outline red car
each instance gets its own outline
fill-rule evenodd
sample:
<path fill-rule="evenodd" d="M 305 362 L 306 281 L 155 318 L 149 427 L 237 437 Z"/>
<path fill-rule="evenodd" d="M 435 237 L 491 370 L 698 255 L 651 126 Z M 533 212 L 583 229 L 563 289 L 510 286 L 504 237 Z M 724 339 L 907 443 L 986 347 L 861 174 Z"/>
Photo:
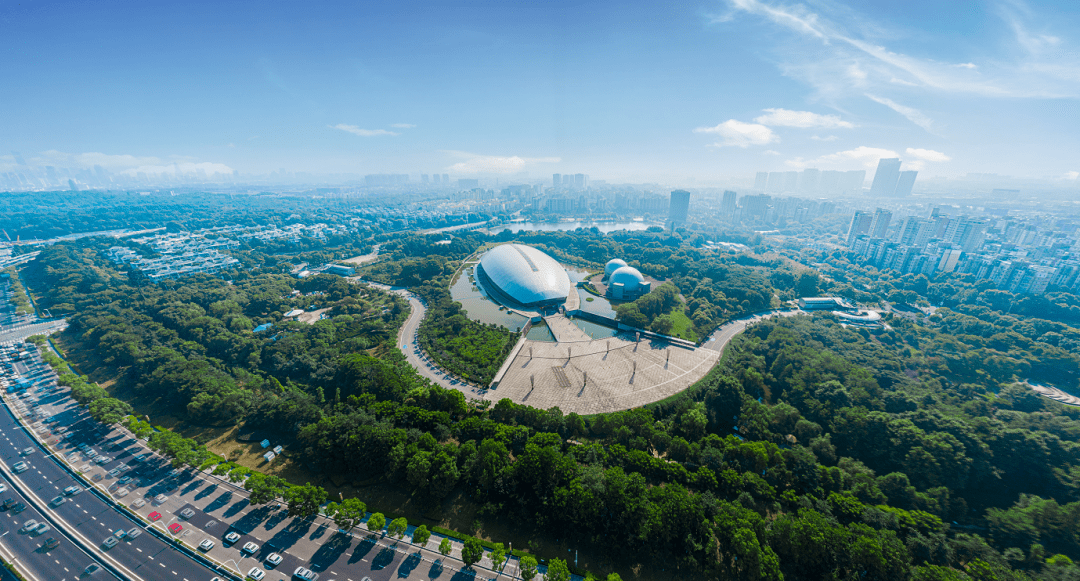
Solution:
<path fill-rule="evenodd" d="M 180 533 L 183 529 L 182 525 L 178 523 L 174 523 L 168 526 L 168 531 L 175 535 Z"/>
<path fill-rule="evenodd" d="M 162 516 L 160 513 L 155 511 L 149 514 L 148 517 L 152 522 L 155 522 L 159 520 Z"/>

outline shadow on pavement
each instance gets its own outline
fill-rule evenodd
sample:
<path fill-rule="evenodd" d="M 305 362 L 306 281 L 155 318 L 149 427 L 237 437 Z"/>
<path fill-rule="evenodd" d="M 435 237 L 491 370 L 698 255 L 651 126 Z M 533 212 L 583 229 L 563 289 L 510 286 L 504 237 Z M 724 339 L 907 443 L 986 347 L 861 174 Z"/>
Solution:
<path fill-rule="evenodd" d="M 421 562 L 421 557 L 419 553 L 411 553 L 404 559 L 398 569 L 397 576 L 403 578 L 408 577 L 416 567 L 418 567 Z"/>
<path fill-rule="evenodd" d="M 211 502 L 204 510 L 208 513 L 226 506 L 231 501 L 232 493 L 228 491 L 226 491 Z"/>
<path fill-rule="evenodd" d="M 321 544 L 319 548 L 313 555 L 310 560 L 313 566 L 323 569 L 329 566 L 335 562 L 348 550 L 351 545 L 352 538 L 344 534 L 334 534 L 329 542 Z"/>
<path fill-rule="evenodd" d="M 287 511 L 283 510 L 277 510 L 271 515 L 263 525 L 266 530 L 271 530 L 275 528 L 283 521 L 287 518 Z"/>
<path fill-rule="evenodd" d="M 181 495 L 185 495 L 192 492 L 196 490 L 201 486 L 201 482 L 199 480 L 195 480 L 183 489 L 179 494 Z"/>
<path fill-rule="evenodd" d="M 194 496 L 194 500 L 200 500 L 216 492 L 218 485 L 214 484 L 202 490 Z"/>
<path fill-rule="evenodd" d="M 310 522 L 294 519 L 290 525 L 284 529 L 278 532 L 271 538 L 270 542 L 276 546 L 281 547 L 288 547 L 293 545 L 305 535 L 311 526 Z"/>
<path fill-rule="evenodd" d="M 366 537 L 361 540 L 353 554 L 348 561 L 348 565 L 360 561 L 367 556 L 376 545 L 375 539 L 371 537 Z"/>
<path fill-rule="evenodd" d="M 328 525 L 323 523 L 314 531 L 313 531 L 309 537 L 309 540 L 314 540 L 320 538 L 325 534 L 328 529 Z"/>
<path fill-rule="evenodd" d="M 381 570 L 392 564 L 397 552 L 388 547 L 384 547 L 372 560 L 371 566 L 372 570 Z"/>
<path fill-rule="evenodd" d="M 444 572 L 444 567 L 441 559 L 436 559 L 432 564 L 429 570 L 428 575 L 433 580 L 440 576 Z"/>
<path fill-rule="evenodd" d="M 251 504 L 247 498 L 243 498 L 231 506 L 224 512 L 224 517 L 228 518 L 234 516 L 239 513 L 245 508 Z"/>
<path fill-rule="evenodd" d="M 246 514 L 237 521 L 233 526 L 246 531 L 253 531 L 268 515 L 269 510 L 265 507 L 261 507 Z M 230 512 L 234 510 L 236 506 L 243 504 L 246 506 L 250 504 L 246 499 L 238 502 L 225 513 L 226 517 L 230 516 Z"/>
<path fill-rule="evenodd" d="M 458 571 L 454 576 L 450 578 L 453 581 L 473 581 L 476 577 L 476 571 L 467 569 Z"/>

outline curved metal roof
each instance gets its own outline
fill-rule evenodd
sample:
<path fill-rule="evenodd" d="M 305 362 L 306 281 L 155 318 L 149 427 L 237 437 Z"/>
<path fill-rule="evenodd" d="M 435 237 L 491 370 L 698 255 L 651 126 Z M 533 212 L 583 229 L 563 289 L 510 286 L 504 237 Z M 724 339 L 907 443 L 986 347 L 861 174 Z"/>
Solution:
<path fill-rule="evenodd" d="M 621 283 L 628 286 L 633 285 L 634 288 L 644 282 L 644 277 L 636 268 L 629 266 L 624 266 L 615 270 L 612 274 L 609 280 L 610 284 Z"/>
<path fill-rule="evenodd" d="M 481 257 L 480 265 L 487 278 L 503 293 L 524 306 L 529 306 L 544 303 L 564 301 L 573 287 L 566 272 L 551 256 L 533 247 L 519 244 L 504 244 L 491 249 Z"/>
<path fill-rule="evenodd" d="M 605 268 L 605 276 L 609 277 L 618 269 L 622 267 L 627 266 L 627 264 L 623 259 L 615 258 L 606 263 Z"/>

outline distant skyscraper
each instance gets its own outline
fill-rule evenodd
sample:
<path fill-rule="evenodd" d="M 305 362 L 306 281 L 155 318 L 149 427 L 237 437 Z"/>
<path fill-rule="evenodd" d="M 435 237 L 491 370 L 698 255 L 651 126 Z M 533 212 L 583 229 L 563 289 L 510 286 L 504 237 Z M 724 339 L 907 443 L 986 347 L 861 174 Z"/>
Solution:
<path fill-rule="evenodd" d="M 668 218 L 673 227 L 677 224 L 685 225 L 687 220 L 690 192 L 683 190 L 673 190 L 670 195 L 669 211 Z"/>
<path fill-rule="evenodd" d="M 834 170 L 826 170 L 821 173 L 819 183 L 819 189 L 825 193 L 836 193 L 840 188 L 841 179 L 844 174 L 842 172 Z"/>
<path fill-rule="evenodd" d="M 448 184 L 450 183 L 448 174 L 444 173 L 443 175 L 442 173 L 442 183 L 444 184 Z"/>
<path fill-rule="evenodd" d="M 733 191 L 724 191 L 720 209 L 722 214 L 729 216 L 733 214 L 736 208 L 737 194 Z M 767 182 L 767 174 L 759 171 L 758 176 L 765 175 Z"/>
<path fill-rule="evenodd" d="M 759 191 L 763 191 L 767 188 L 768 180 L 768 172 L 758 172 L 756 173 L 754 189 Z"/>
<path fill-rule="evenodd" d="M 795 192 L 798 188 L 798 172 L 794 171 L 790 171 L 784 173 L 784 192 L 790 193 Z"/>
<path fill-rule="evenodd" d="M 867 234 L 870 230 L 873 217 L 870 213 L 862 211 L 856 211 L 853 216 L 849 228 L 846 239 L 848 246 L 851 246 L 857 236 Z"/>
<path fill-rule="evenodd" d="M 799 183 L 799 190 L 806 192 L 812 192 L 817 190 L 819 181 L 820 171 L 816 169 L 809 168 L 803 170 L 801 173 Z"/>
<path fill-rule="evenodd" d="M 783 189 L 785 176 L 783 172 L 769 172 L 768 181 L 766 191 L 771 192 L 781 192 Z"/>
<path fill-rule="evenodd" d="M 586 187 L 586 176 L 580 173 L 574 175 L 574 185 L 576 188 L 583 189 Z"/>
<path fill-rule="evenodd" d="M 843 192 L 861 194 L 866 174 L 866 170 L 854 170 L 845 172 L 844 173 L 840 185 Z"/>
<path fill-rule="evenodd" d="M 427 174 L 421 174 L 421 182 L 426 185 L 429 181 L 429 175 Z"/>
<path fill-rule="evenodd" d="M 899 179 L 894 194 L 897 197 L 910 196 L 918 171 L 901 171 L 899 174 Z"/>
<path fill-rule="evenodd" d="M 883 158 L 879 160 L 870 191 L 870 195 L 880 197 L 889 197 L 894 195 L 896 191 L 900 173 L 900 168 L 901 162 L 899 158 Z"/>
<path fill-rule="evenodd" d="M 561 174 L 557 173 L 553 174 L 553 186 L 554 188 L 558 188 L 562 186 L 561 179 Z"/>
<path fill-rule="evenodd" d="M 885 238 L 891 218 L 891 212 L 880 208 L 875 211 L 870 228 L 870 237 L 876 239 Z"/>

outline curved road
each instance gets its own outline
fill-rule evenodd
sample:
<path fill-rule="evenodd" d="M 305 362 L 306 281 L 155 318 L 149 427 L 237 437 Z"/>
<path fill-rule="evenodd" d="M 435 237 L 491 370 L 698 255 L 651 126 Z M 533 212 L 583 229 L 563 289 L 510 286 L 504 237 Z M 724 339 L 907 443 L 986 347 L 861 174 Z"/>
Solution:
<path fill-rule="evenodd" d="M 437 366 L 431 359 L 426 356 L 420 348 L 417 339 L 418 329 L 426 313 L 426 307 L 423 301 L 416 295 L 403 287 L 396 287 L 357 278 L 352 280 L 358 283 L 365 284 L 400 296 L 408 300 L 410 307 L 410 314 L 398 333 L 397 344 L 408 361 L 421 375 L 444 388 L 460 391 L 468 397 L 480 398 L 479 394 L 474 387 Z"/>

